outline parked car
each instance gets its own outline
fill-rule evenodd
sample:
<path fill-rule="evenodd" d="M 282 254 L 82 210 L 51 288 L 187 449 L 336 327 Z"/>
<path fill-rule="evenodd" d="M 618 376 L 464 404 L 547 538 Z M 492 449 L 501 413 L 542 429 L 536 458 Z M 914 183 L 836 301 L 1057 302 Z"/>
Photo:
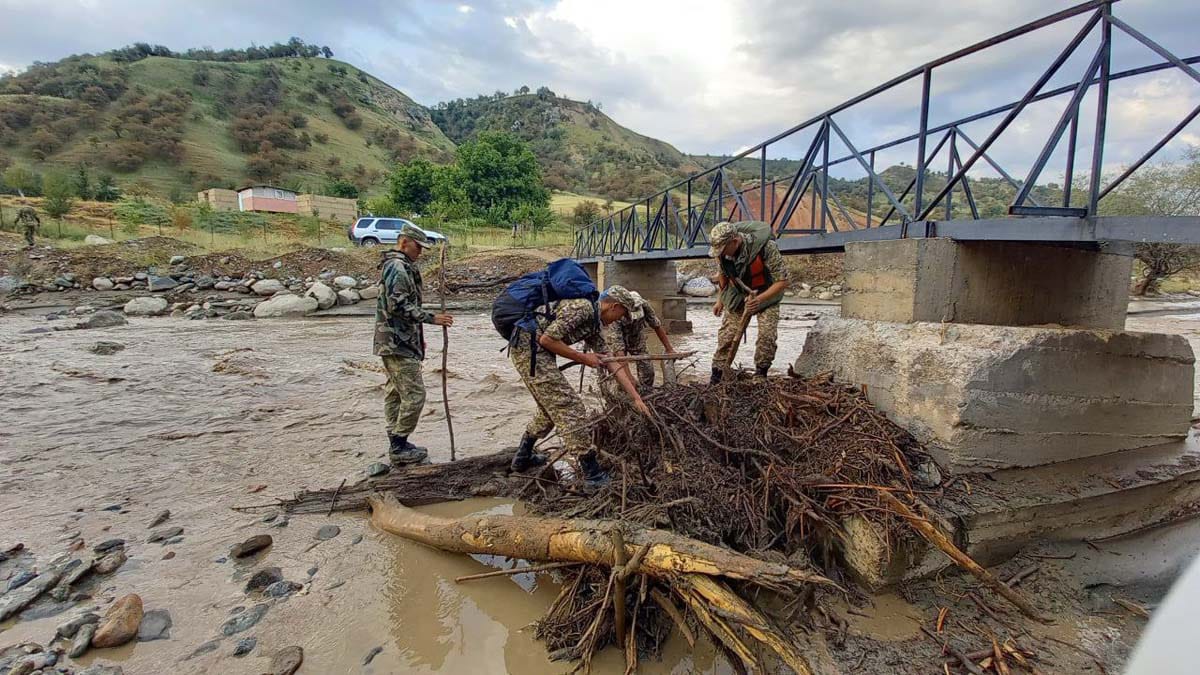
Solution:
<path fill-rule="evenodd" d="M 405 224 L 418 227 L 406 219 L 369 216 L 358 218 L 348 231 L 348 237 L 355 244 L 366 247 L 372 247 L 382 244 L 392 245 L 399 239 L 399 232 Z M 433 241 L 437 243 L 448 240 L 445 236 L 437 232 L 419 228 Z"/>

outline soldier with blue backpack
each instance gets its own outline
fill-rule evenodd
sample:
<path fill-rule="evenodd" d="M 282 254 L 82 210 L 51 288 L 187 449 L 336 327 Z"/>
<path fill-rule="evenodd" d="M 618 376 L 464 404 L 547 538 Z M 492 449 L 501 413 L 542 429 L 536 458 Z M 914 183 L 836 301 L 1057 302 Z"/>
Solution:
<path fill-rule="evenodd" d="M 605 364 L 601 359 L 605 344 L 603 329 L 637 308 L 632 293 L 617 285 L 600 294 L 584 269 L 573 260 L 563 259 L 551 263 L 545 270 L 529 274 L 514 282 L 497 297 L 492 310 L 493 323 L 502 337 L 509 341 L 510 359 L 538 406 L 534 419 L 528 424 L 512 464 L 513 471 L 523 471 L 546 464 L 546 455 L 534 452 L 535 442 L 557 427 L 568 451 L 577 454 L 584 479 L 589 486 L 605 483 L 607 475 L 600 466 L 586 430 L 587 414 L 582 399 L 557 367 L 556 356 L 561 356 L 588 367 L 606 369 L 617 379 L 640 412 L 650 414 L 624 364 Z M 582 342 L 591 353 L 579 351 L 572 346 Z"/>

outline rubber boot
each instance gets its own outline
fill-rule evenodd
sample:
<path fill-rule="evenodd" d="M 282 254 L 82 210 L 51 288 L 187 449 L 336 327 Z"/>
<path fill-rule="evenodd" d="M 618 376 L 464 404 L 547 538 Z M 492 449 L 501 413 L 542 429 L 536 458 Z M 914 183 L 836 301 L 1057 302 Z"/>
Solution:
<path fill-rule="evenodd" d="M 416 464 L 424 461 L 428 456 L 427 448 L 416 446 L 409 442 L 407 436 L 390 436 L 391 445 L 389 451 L 389 457 L 392 464 L 395 465 Z"/>
<path fill-rule="evenodd" d="M 714 367 L 711 372 L 710 383 L 709 381 L 710 386 L 720 383 L 722 379 L 723 374 L 723 370 L 720 368 Z"/>
<path fill-rule="evenodd" d="M 768 377 L 768 373 L 770 368 L 770 363 L 765 365 L 760 365 L 756 366 L 756 376 L 764 379 Z"/>
<path fill-rule="evenodd" d="M 524 434 L 521 440 L 521 443 L 510 465 L 510 470 L 514 472 L 523 472 L 529 469 L 545 465 L 548 459 L 546 455 L 542 453 L 538 453 L 534 451 L 534 445 L 537 438 L 528 434 Z"/>
<path fill-rule="evenodd" d="M 595 490 L 609 483 L 610 477 L 608 473 L 602 469 L 597 460 L 595 452 L 589 452 L 580 457 L 579 462 L 583 477 L 586 489 L 591 490 Z"/>

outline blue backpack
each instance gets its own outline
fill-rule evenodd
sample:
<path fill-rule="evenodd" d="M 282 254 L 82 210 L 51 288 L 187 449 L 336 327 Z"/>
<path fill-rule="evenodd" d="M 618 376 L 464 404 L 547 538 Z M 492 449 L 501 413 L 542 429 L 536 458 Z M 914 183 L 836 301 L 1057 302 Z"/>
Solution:
<path fill-rule="evenodd" d="M 539 313 L 549 321 L 554 321 L 554 305 L 561 300 L 586 298 L 592 303 L 595 320 L 599 324 L 599 313 L 596 306 L 599 296 L 598 289 L 580 263 L 568 258 L 553 261 L 543 270 L 526 274 L 510 284 L 497 296 L 492 307 L 492 321 L 499 334 L 512 344 L 518 334 L 518 329 L 528 331 L 531 341 L 530 349 L 531 353 L 530 374 L 535 372 L 534 358 L 537 352 L 538 308 L 546 305 L 546 311 Z"/>

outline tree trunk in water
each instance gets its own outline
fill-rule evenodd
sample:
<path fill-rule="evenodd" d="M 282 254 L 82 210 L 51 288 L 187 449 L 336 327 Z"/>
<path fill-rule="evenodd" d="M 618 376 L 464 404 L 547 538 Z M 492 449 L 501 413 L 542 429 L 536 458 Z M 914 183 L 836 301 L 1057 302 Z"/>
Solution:
<path fill-rule="evenodd" d="M 614 559 L 611 532 L 614 523 L 607 521 L 490 515 L 451 519 L 429 516 L 401 505 L 395 497 L 390 495 L 372 495 L 368 500 L 372 511 L 371 523 L 384 531 L 446 551 L 471 554 L 497 555 L 534 561 L 566 561 L 611 566 Z M 631 558 L 644 543 L 650 546 L 636 572 L 669 581 L 681 574 L 697 574 L 735 579 L 774 589 L 797 588 L 813 583 L 837 586 L 832 581 L 818 574 L 760 560 L 666 531 L 637 527 L 623 522 L 626 556 Z"/>
<path fill-rule="evenodd" d="M 1132 292 L 1133 295 L 1139 297 L 1145 296 L 1149 290 L 1153 287 L 1155 281 L 1157 281 L 1157 277 L 1148 271 L 1135 285 Z"/>

